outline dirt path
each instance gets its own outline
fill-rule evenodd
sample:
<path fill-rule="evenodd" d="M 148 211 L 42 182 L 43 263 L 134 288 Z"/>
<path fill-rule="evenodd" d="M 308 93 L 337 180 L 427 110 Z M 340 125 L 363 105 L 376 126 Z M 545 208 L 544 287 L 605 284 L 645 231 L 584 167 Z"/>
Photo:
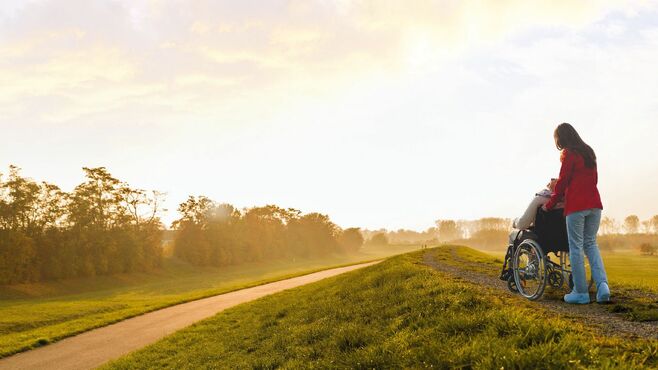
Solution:
<path fill-rule="evenodd" d="M 0 369 L 89 369 L 97 367 L 104 363 L 150 344 L 174 332 L 203 319 L 210 317 L 223 310 L 271 294 L 303 285 L 371 265 L 378 262 L 360 264 L 327 270 L 223 294 L 170 307 L 125 320 L 118 323 L 97 329 L 63 340 L 47 346 L 8 357 L 0 360 Z"/>
<path fill-rule="evenodd" d="M 636 322 L 626 320 L 620 316 L 609 312 L 601 305 L 596 304 L 582 305 L 569 305 L 557 299 L 545 296 L 536 302 L 536 303 L 558 314 L 572 318 L 586 325 L 598 327 L 605 335 L 635 338 L 639 337 L 643 338 L 658 339 L 658 322 Z M 488 287 L 512 296 L 521 297 L 508 291 L 506 282 L 496 277 L 449 264 L 436 259 L 430 251 L 424 254 L 424 263 L 437 270 L 448 273 L 454 276 L 475 284 Z M 452 257 L 461 264 L 481 267 L 484 265 L 462 259 L 453 250 Z"/>

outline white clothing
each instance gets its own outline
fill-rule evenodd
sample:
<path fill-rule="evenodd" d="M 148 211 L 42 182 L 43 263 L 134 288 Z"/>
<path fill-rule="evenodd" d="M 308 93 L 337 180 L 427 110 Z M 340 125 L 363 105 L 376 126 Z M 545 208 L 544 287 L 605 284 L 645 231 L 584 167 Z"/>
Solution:
<path fill-rule="evenodd" d="M 538 193 L 537 193 L 528 206 L 526 210 L 522 216 L 514 220 L 513 225 L 514 228 L 523 230 L 528 228 L 534 224 L 535 219 L 538 208 L 542 206 L 547 203 L 550 199 L 551 195 L 549 189 L 545 189 Z"/>

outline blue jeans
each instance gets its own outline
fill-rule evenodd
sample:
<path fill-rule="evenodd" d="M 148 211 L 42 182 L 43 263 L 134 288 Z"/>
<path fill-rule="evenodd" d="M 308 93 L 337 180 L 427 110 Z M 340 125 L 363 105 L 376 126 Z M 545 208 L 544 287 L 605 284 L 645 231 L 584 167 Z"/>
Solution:
<path fill-rule="evenodd" d="M 584 262 L 584 253 L 587 257 L 590 264 L 593 279 L 597 288 L 601 282 L 607 283 L 607 277 L 599 249 L 596 242 L 596 238 L 600 223 L 601 215 L 601 209 L 590 209 L 569 214 L 566 218 L 569 246 L 569 254 L 574 285 L 574 292 L 579 293 L 588 293 L 588 287 Z"/>

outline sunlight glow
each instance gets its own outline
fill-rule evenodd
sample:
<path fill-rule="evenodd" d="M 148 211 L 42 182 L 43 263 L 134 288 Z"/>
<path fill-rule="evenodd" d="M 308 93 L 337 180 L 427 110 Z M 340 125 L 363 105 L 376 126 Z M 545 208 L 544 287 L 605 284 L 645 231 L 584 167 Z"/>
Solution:
<path fill-rule="evenodd" d="M 600 185 L 607 214 L 620 218 L 633 212 L 645 218 L 658 212 L 658 167 L 655 163 L 655 98 L 658 94 L 658 8 L 654 2 L 489 1 L 473 2 L 431 1 L 393 2 L 310 1 L 264 2 L 255 9 L 251 3 L 202 1 L 177 5 L 167 1 L 69 2 L 10 0 L 0 6 L 0 172 L 12 163 L 22 166 L 26 175 L 72 187 L 81 179 L 81 166 L 105 166 L 115 175 L 137 186 L 167 192 L 168 222 L 174 218 L 176 206 L 190 194 L 200 194 L 241 207 L 272 203 L 327 213 L 342 226 L 426 228 L 439 218 L 515 217 L 531 195 L 559 170 L 558 154 L 552 142 L 552 130 L 559 121 L 572 122 L 600 157 Z"/>

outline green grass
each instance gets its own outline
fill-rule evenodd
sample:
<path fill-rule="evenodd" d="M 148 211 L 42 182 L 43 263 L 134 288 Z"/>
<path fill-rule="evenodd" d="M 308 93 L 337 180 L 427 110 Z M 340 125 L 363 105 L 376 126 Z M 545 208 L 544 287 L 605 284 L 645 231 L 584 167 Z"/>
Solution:
<path fill-rule="evenodd" d="M 0 357 L 53 342 L 62 338 L 171 305 L 277 280 L 300 275 L 328 268 L 381 258 L 415 249 L 416 246 L 366 247 L 359 253 L 348 255 L 334 255 L 323 258 L 309 259 L 280 260 L 222 268 L 199 268 L 174 260 L 166 260 L 164 268 L 149 274 L 131 274 L 35 284 L 0 286 Z"/>
<path fill-rule="evenodd" d="M 433 252 L 436 259 L 443 263 L 463 269 L 493 276 L 499 276 L 502 267 L 504 255 L 499 258 L 491 255 L 487 253 L 464 246 L 458 245 L 442 245 Z"/>
<path fill-rule="evenodd" d="M 658 293 L 658 256 L 642 256 L 632 252 L 619 252 L 617 253 L 604 253 L 602 255 L 608 276 L 610 282 L 634 288 L 648 290 Z"/>
<path fill-rule="evenodd" d="M 235 307 L 174 334 L 153 345 L 106 365 L 106 369 L 163 368 L 261 368 L 415 368 L 424 367 L 447 368 L 649 368 L 658 366 L 658 341 L 625 341 L 603 337 L 579 324 L 564 319 L 519 298 L 502 296 L 493 291 L 463 282 L 424 266 L 420 252 L 392 258 L 377 265 L 267 297 Z"/>

